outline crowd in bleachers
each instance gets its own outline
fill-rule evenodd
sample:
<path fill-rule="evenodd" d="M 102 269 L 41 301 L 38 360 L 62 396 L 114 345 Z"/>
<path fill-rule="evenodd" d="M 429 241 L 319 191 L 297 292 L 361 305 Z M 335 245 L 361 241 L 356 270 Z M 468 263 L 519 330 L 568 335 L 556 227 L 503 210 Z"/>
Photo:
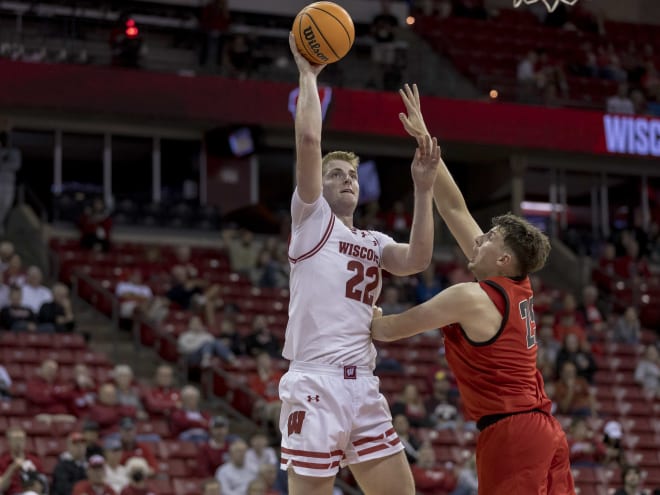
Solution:
<path fill-rule="evenodd" d="M 580 3 L 570 7 L 562 3 L 550 14 L 540 2 L 522 9 L 491 12 L 486 9 L 483 1 L 461 0 L 428 0 L 417 4 L 417 30 L 435 47 L 446 54 L 484 90 L 497 89 L 500 97 L 522 102 L 557 106 L 566 104 L 599 106 L 609 112 L 635 114 L 658 114 L 660 110 L 660 87 L 658 75 L 657 39 L 655 26 L 617 22 L 604 18 L 602 13 L 590 10 Z"/>
<path fill-rule="evenodd" d="M 274 237 L 261 239 L 245 231 L 228 231 L 223 234 L 223 247 L 218 251 L 114 245 L 115 254 L 91 253 L 83 256 L 70 242 L 53 244 L 63 260 L 63 280 L 79 269 L 121 294 L 122 279 L 135 273 L 147 274 L 138 293 L 150 291 L 147 300 L 162 299 L 161 312 L 151 319 L 148 311 L 129 314 L 129 319 L 146 317 L 154 334 L 149 339 L 143 322 L 138 324 L 144 344 L 156 344 L 162 357 L 189 367 L 213 372 L 213 390 L 264 428 L 273 444 L 277 444 L 277 419 L 279 415 L 277 384 L 286 364 L 279 358 L 286 318 L 286 251 L 284 241 Z M 622 488 L 625 479 L 631 485 L 642 482 L 648 489 L 660 485 L 660 459 L 657 452 L 660 425 L 654 417 L 660 409 L 657 326 L 646 330 L 640 319 L 638 302 L 612 298 L 597 276 L 594 284 L 584 288 L 580 299 L 545 287 L 537 276 L 533 278 L 539 352 L 538 363 L 557 414 L 568 433 L 576 479 L 583 493 L 599 493 L 607 487 Z M 390 401 L 396 429 L 403 441 L 421 493 L 474 493 L 475 474 L 472 456 L 476 433 L 474 422 L 464 418 L 455 382 L 442 353 L 441 334 L 431 332 L 412 341 L 379 345 L 378 372 L 384 392 Z M 385 277 L 381 302 L 385 312 L 396 312 L 428 299 L 448 285 L 470 279 L 461 253 L 456 249 L 449 258 L 441 258 L 420 276 L 403 278 Z M 410 221 L 396 207 L 392 212 L 369 219 L 373 224 L 404 238 Z M 630 271 L 635 253 L 627 252 L 611 264 L 620 271 L 615 281 L 629 283 L 640 275 Z M 183 282 L 173 271 L 183 271 L 201 280 L 188 286 L 186 299 L 172 298 L 171 288 Z M 266 251 L 276 277 L 254 276 L 255 269 Z M 96 265 L 108 262 L 111 269 L 86 265 L 94 258 Z"/>

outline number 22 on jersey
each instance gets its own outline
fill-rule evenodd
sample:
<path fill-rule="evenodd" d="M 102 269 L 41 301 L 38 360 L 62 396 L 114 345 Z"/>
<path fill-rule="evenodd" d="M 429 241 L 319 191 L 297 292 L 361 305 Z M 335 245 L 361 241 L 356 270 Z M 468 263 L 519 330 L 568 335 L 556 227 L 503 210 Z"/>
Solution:
<path fill-rule="evenodd" d="M 522 300 L 519 305 L 521 319 L 525 320 L 526 330 L 527 349 L 530 349 L 536 345 L 536 326 L 533 307 L 533 296 L 528 299 Z"/>
<path fill-rule="evenodd" d="M 374 302 L 374 292 L 380 284 L 380 269 L 376 266 L 370 266 L 365 268 L 364 264 L 355 260 L 350 260 L 347 264 L 347 269 L 355 274 L 347 281 L 345 296 L 368 305 L 372 306 Z M 359 287 L 366 279 L 366 284 L 361 290 Z"/>

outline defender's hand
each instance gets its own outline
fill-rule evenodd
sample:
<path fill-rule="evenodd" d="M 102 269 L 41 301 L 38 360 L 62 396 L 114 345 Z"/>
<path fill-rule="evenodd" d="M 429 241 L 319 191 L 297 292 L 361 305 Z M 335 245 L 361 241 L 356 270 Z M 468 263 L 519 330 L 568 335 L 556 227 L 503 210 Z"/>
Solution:
<path fill-rule="evenodd" d="M 407 113 L 400 113 L 399 117 L 406 131 L 412 136 L 416 138 L 424 137 L 429 135 L 428 131 L 421 112 L 421 105 L 417 85 L 413 83 L 412 90 L 408 84 L 405 84 L 403 89 L 399 90 L 400 95 L 406 108 Z"/>

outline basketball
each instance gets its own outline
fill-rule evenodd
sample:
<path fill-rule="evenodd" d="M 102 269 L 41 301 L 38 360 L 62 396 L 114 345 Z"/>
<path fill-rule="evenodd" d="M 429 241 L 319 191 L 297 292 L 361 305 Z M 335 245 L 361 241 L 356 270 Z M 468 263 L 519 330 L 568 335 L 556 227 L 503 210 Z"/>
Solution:
<path fill-rule="evenodd" d="M 352 19 L 346 10 L 333 2 L 323 1 L 309 4 L 299 12 L 294 21 L 292 30 L 298 49 L 304 57 L 314 64 L 327 64 L 336 62 L 345 56 L 351 48 L 355 38 L 355 32 Z"/>

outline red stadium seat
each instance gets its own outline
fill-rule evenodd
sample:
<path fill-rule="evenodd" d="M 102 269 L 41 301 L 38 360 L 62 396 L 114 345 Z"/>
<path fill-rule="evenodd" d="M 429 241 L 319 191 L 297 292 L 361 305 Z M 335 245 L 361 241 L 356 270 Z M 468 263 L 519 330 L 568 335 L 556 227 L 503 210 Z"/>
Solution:
<path fill-rule="evenodd" d="M 168 459 L 180 458 L 184 459 L 194 457 L 196 456 L 197 450 L 195 443 L 172 440 L 164 440 L 158 444 L 159 456 L 163 459 Z"/>

